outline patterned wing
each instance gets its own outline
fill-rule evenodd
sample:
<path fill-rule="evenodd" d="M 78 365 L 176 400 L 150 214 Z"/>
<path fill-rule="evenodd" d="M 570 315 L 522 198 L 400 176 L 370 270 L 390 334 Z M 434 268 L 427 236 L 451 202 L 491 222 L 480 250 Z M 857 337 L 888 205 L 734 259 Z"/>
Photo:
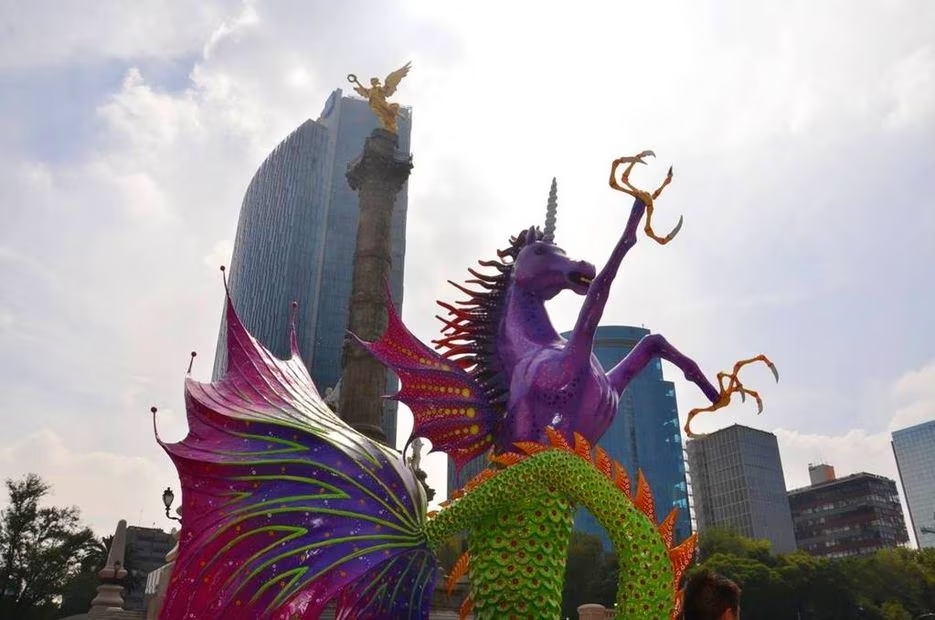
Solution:
<path fill-rule="evenodd" d="M 452 458 L 458 470 L 467 462 L 486 451 L 492 445 L 499 418 L 474 379 L 461 367 L 444 358 L 417 339 L 403 324 L 387 291 L 388 328 L 378 341 L 370 343 L 358 340 L 373 355 L 396 373 L 402 384 L 401 391 L 392 397 L 406 404 L 412 411 L 414 418 L 412 437 L 420 436 L 431 440 L 434 451 L 444 451 Z"/>
<path fill-rule="evenodd" d="M 423 532 L 426 502 L 422 487 L 398 454 L 349 428 L 324 405 L 296 351 L 295 333 L 290 360 L 277 360 L 244 329 L 228 297 L 227 308 L 229 370 L 219 383 L 207 384 L 186 380 L 185 395 L 190 433 L 180 443 L 162 445 L 176 465 L 181 479 L 183 515 L 178 556 L 161 614 L 162 619 L 286 620 L 317 618 L 334 602 L 338 618 L 427 618 L 437 561 L 427 548 Z"/>

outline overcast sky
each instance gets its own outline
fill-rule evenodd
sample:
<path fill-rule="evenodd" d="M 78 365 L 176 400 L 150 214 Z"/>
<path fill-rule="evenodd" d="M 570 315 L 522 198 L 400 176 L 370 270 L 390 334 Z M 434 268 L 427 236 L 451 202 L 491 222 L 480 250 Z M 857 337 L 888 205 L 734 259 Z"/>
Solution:
<path fill-rule="evenodd" d="M 783 375 L 778 386 L 764 368 L 749 368 L 744 378 L 767 402 L 761 417 L 750 403 L 698 418 L 697 430 L 711 431 L 737 421 L 778 435 L 788 488 L 806 485 L 808 462 L 830 462 L 841 476 L 862 470 L 897 477 L 889 431 L 935 418 L 935 275 L 935 4 L 918 0 L 571 2 L 306 1 L 158 0 L 0 0 L 0 417 L 0 478 L 36 472 L 55 485 L 54 502 L 79 505 L 86 520 L 104 534 L 119 520 L 166 527 L 159 496 L 167 485 L 179 489 L 174 469 L 153 440 L 148 409 L 157 404 L 162 435 L 173 441 L 185 435 L 182 384 L 190 350 L 199 351 L 193 375 L 209 379 L 223 293 L 217 265 L 228 262 L 243 192 L 262 159 L 296 126 L 318 115 L 330 90 L 346 86 L 346 73 L 382 76 L 409 60 L 414 68 L 399 89 L 399 100 L 414 107 L 404 319 L 424 341 L 436 335 L 434 298 L 457 298 L 445 279 L 461 279 L 477 258 L 488 258 L 517 230 L 542 221 L 551 177 L 559 178 L 558 242 L 573 256 L 602 265 L 623 227 L 631 200 L 606 186 L 611 159 L 653 148 L 660 157 L 633 177 L 639 185 L 654 186 L 672 163 L 676 179 L 658 203 L 655 221 L 660 233 L 684 214 L 683 232 L 665 248 L 641 238 L 616 280 L 602 323 L 644 325 L 695 358 L 710 375 L 753 353 L 768 353 Z M 550 305 L 558 329 L 570 328 L 581 299 L 567 293 Z M 683 415 L 705 399 L 668 365 Z M 444 495 L 441 457 L 430 457 L 430 482 Z"/>

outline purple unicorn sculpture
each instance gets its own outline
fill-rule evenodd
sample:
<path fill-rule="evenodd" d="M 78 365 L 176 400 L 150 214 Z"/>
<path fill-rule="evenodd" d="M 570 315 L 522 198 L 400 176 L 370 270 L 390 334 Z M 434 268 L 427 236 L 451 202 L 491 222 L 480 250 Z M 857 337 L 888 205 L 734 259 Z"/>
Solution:
<path fill-rule="evenodd" d="M 664 182 L 652 194 L 634 187 L 628 179 L 633 167 L 654 153 L 648 150 L 636 156 L 619 158 L 611 164 L 610 186 L 635 198 L 625 230 L 599 274 L 591 263 L 573 260 L 534 226 L 511 239 L 511 247 L 498 252 L 500 261 L 480 261 L 481 266 L 498 269 L 495 275 L 469 270 L 475 279 L 467 281 L 483 290 L 473 290 L 451 283 L 471 297 L 455 306 L 441 302 L 449 317 L 438 317 L 444 324 L 444 337 L 433 342 L 454 365 L 442 365 L 440 358 L 407 331 L 389 303 L 390 328 L 380 341 L 362 344 L 400 376 L 403 388 L 395 397 L 411 407 L 415 420 L 414 432 L 432 440 L 434 449 L 449 452 L 458 467 L 493 446 L 498 454 L 512 449 L 517 441 L 547 442 L 548 427 L 572 441 L 575 433 L 595 444 L 613 421 L 621 395 L 634 377 L 655 358 L 665 359 L 679 368 L 688 380 L 697 385 L 712 404 L 690 412 L 685 430 L 691 436 L 690 420 L 701 411 L 713 411 L 727 405 L 732 394 L 754 397 L 762 411 L 762 401 L 757 393 L 744 387 L 736 376 L 740 368 L 757 360 L 766 363 L 779 380 L 775 367 L 764 355 L 737 362 L 731 373 L 719 373 L 717 387 L 706 378 L 697 364 L 656 333 L 643 338 L 621 362 L 606 373 L 592 352 L 594 337 L 614 279 L 625 255 L 636 244 L 638 226 L 646 213 L 645 233 L 662 245 L 672 240 L 681 228 L 682 219 L 665 238 L 654 234 L 652 227 L 653 201 L 672 180 L 671 167 Z M 570 338 L 563 339 L 552 325 L 544 304 L 565 289 L 586 296 Z M 627 165 L 617 181 L 618 168 Z"/>

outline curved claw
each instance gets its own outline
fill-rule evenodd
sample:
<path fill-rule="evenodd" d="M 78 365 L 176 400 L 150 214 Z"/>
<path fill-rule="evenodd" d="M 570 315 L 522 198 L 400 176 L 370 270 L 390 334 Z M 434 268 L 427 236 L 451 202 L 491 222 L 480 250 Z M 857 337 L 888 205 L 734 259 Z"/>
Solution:
<path fill-rule="evenodd" d="M 673 230 L 668 233 L 665 238 L 666 243 L 670 241 L 675 238 L 675 237 L 680 231 L 682 227 L 684 221 L 683 216 L 680 216 L 679 220 Z"/>
<path fill-rule="evenodd" d="M 779 382 L 779 374 L 778 370 L 774 364 L 770 363 L 769 362 L 768 366 L 772 373 L 777 383 Z"/>

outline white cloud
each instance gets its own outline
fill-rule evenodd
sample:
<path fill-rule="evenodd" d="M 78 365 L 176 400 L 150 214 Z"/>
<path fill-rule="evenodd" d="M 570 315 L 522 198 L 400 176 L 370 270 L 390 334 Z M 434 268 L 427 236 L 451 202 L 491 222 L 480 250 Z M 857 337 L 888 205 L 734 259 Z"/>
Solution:
<path fill-rule="evenodd" d="M 99 0 L 91 7 L 60 0 L 33 0 L 9 8 L 0 19 L 4 35 L 0 40 L 0 69 L 15 69 L 117 58 L 144 58 L 148 57 L 171 58 L 199 51 L 209 34 L 224 14 L 238 4 L 238 0 L 198 0 L 167 3 L 156 0 L 140 0 L 130 3 L 114 0 Z"/>
<path fill-rule="evenodd" d="M 889 426 L 890 431 L 896 430 L 929 421 L 935 420 L 935 360 L 917 370 L 910 371 L 899 378 L 892 389 L 896 401 L 897 407 Z"/>
<path fill-rule="evenodd" d="M 160 515 L 161 497 L 156 491 L 174 479 L 167 475 L 167 463 L 157 464 L 151 459 L 102 450 L 78 451 L 71 448 L 63 437 L 54 431 L 47 429 L 0 446 L 0 469 L 7 478 L 17 479 L 31 472 L 36 473 L 53 486 L 53 493 L 46 501 L 52 505 L 80 507 L 82 519 L 100 535 L 112 533 L 119 519 L 125 518 L 132 524 L 170 526 L 164 515 Z"/>

